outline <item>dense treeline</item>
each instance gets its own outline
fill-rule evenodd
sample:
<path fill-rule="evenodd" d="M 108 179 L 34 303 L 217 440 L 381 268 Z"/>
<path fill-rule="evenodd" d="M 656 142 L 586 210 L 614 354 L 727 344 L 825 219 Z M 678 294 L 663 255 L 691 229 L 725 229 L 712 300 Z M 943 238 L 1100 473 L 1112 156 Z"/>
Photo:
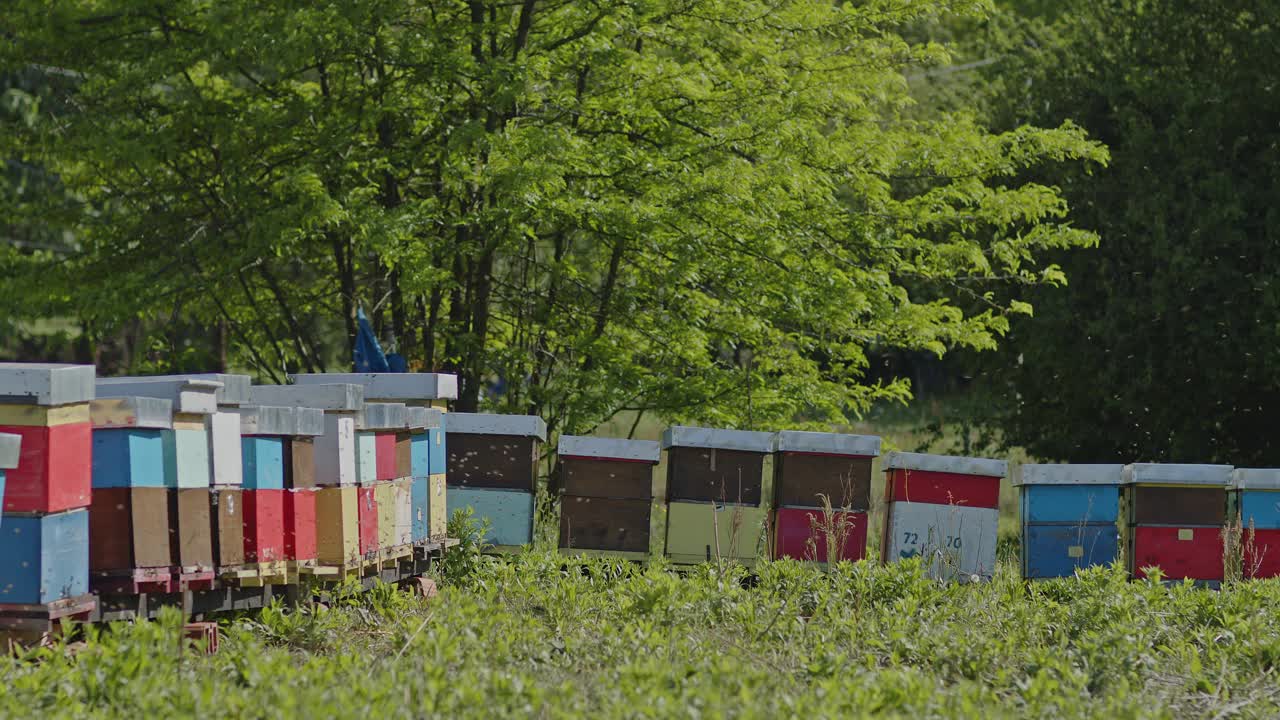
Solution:
<path fill-rule="evenodd" d="M 1035 316 L 1015 322 L 1000 354 L 964 358 L 961 367 L 979 376 L 980 401 L 967 404 L 1007 444 L 1024 446 L 1041 457 L 1079 462 L 1142 459 L 1276 466 L 1280 441 L 1271 429 L 1280 407 L 1280 225 L 1274 201 L 1280 191 L 1280 8 L 1275 3 L 1241 0 L 1114 0 L 1056 3 L 1048 9 L 1030 4 L 979 27 L 969 36 L 970 54 L 999 60 L 980 70 L 981 80 L 963 85 L 994 128 L 1073 121 L 1109 147 L 1112 159 L 1106 168 L 1058 168 L 1036 179 L 1062 188 L 1076 224 L 1102 236 L 1098 250 L 1054 254 L 1070 281 L 1064 289 L 1019 288 L 1017 296 L 1035 306 Z"/>

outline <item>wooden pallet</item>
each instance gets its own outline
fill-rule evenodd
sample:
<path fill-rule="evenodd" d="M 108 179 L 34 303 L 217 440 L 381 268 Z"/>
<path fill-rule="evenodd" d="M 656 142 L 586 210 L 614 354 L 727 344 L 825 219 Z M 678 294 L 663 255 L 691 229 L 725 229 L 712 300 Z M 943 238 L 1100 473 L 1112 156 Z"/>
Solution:
<path fill-rule="evenodd" d="M 97 594 L 127 594 L 132 595 L 156 593 L 160 594 L 177 592 L 176 568 L 167 567 L 157 568 L 138 568 L 115 571 L 94 571 L 90 577 L 90 589 Z"/>
<path fill-rule="evenodd" d="M 63 599 L 47 604 L 0 604 L 0 630 L 9 633 L 42 635 L 55 632 L 60 629 L 63 620 L 74 622 L 84 622 L 89 620 L 97 605 L 97 597 L 91 593 L 75 597 Z"/>
<path fill-rule="evenodd" d="M 223 568 L 220 572 L 222 581 L 229 585 L 248 588 L 288 584 L 289 577 L 288 570 L 288 565 L 286 561 L 273 561 L 275 562 L 247 564 L 231 568 Z"/>
<path fill-rule="evenodd" d="M 217 579 L 217 574 L 213 569 L 203 568 L 190 568 L 180 570 L 174 573 L 175 592 L 214 590 Z"/>

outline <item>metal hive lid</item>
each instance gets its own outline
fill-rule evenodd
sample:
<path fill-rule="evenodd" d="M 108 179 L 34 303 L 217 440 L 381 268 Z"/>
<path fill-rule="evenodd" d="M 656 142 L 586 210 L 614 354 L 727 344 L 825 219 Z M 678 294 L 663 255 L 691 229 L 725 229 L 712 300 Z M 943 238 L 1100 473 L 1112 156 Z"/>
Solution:
<path fill-rule="evenodd" d="M 0 402 L 52 406 L 87 402 L 95 398 L 95 367 L 90 365 L 2 362 L 0 366 Z"/>
<path fill-rule="evenodd" d="M 536 438 L 542 442 L 546 441 L 546 426 L 542 418 L 536 416 L 477 413 L 459 413 L 451 412 L 444 415 L 444 430 L 450 434 L 473 434 L 506 435 Z"/>
<path fill-rule="evenodd" d="M 892 452 L 885 457 L 884 470 L 904 469 L 926 472 L 938 472 L 1002 478 L 1007 474 L 1007 462 L 1000 460 L 916 453 Z"/>
<path fill-rule="evenodd" d="M 769 432 L 677 426 L 671 426 L 665 431 L 662 440 L 662 448 L 686 447 L 731 450 L 762 453 L 772 452 L 774 434 Z"/>
<path fill-rule="evenodd" d="M 1231 480 L 1231 487 L 1238 490 L 1280 490 L 1280 469 L 1253 469 L 1237 468 L 1232 471 Z"/>
<path fill-rule="evenodd" d="M 173 404 L 173 413 L 210 414 L 217 410 L 216 392 L 223 387 L 221 383 L 209 380 L 180 377 L 160 378 L 98 378 L 96 388 L 96 394 L 98 398 L 139 396 L 169 399 Z"/>
<path fill-rule="evenodd" d="M 563 435 L 559 437 L 557 453 L 561 457 L 583 457 L 647 462 L 656 464 L 660 461 L 661 447 L 659 442 L 629 439 L 582 436 L 567 436 Z"/>
<path fill-rule="evenodd" d="M 326 412 L 345 413 L 357 413 L 364 407 L 364 391 L 362 386 L 351 384 L 301 385 L 254 385 L 249 388 L 248 396 L 250 404 L 315 408 Z"/>
<path fill-rule="evenodd" d="M 870 457 L 879 456 L 882 438 L 876 436 L 822 432 L 800 431 L 781 431 L 776 433 L 773 448 L 774 452 L 799 452 Z"/>
<path fill-rule="evenodd" d="M 1124 464 L 1022 464 L 1013 479 L 1013 486 L 1031 485 L 1122 485 Z"/>
<path fill-rule="evenodd" d="M 362 413 L 357 417 L 356 430 L 402 430 L 408 427 L 409 416 L 406 406 L 402 403 L 376 403 L 366 402 Z"/>
<path fill-rule="evenodd" d="M 408 402 L 441 399 L 457 399 L 457 375 L 438 373 L 300 373 L 289 376 L 296 385 L 344 383 L 361 385 L 365 390 L 366 400 Z"/>
<path fill-rule="evenodd" d="M 1160 463 L 1133 463 L 1124 467 L 1124 484 L 1176 484 L 1218 486 L 1225 487 L 1230 483 L 1233 467 L 1227 465 Z"/>

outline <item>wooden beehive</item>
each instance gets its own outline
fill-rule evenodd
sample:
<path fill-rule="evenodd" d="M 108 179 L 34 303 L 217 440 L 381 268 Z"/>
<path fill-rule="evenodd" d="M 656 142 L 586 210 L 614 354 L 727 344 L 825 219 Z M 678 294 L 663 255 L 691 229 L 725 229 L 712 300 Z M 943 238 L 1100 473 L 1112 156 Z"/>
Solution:
<path fill-rule="evenodd" d="M 1224 576 L 1223 537 L 1232 467 L 1224 465 L 1205 465 L 1138 463 L 1125 466 L 1122 499 L 1125 506 L 1122 541 L 1127 549 L 1129 571 L 1133 577 L 1146 577 L 1145 568 L 1160 567 L 1164 579 L 1220 582 Z"/>
<path fill-rule="evenodd" d="M 448 435 L 447 448 L 448 508 L 472 507 L 478 520 L 490 522 L 489 543 L 500 546 L 528 545 L 533 540 L 534 510 L 541 443 L 546 439 L 546 427 L 540 417 L 528 416 L 458 413 L 447 413 L 443 418 L 444 429 Z M 430 450 L 435 453 L 437 446 L 433 443 Z"/>
<path fill-rule="evenodd" d="M 774 444 L 774 502 L 777 507 L 815 508 L 824 506 L 824 501 L 835 509 L 862 511 L 869 509 L 872 465 L 880 450 L 880 437 L 817 432 L 783 431 L 776 434 Z"/>
<path fill-rule="evenodd" d="M 315 409 L 324 412 L 322 433 L 316 437 L 314 446 L 315 476 L 317 486 L 355 485 L 358 481 L 357 452 L 355 433 L 356 420 L 364 406 L 363 388 L 359 385 L 343 384 L 318 384 L 305 386 L 252 386 L 247 394 L 251 403 L 265 405 Z"/>
<path fill-rule="evenodd" d="M 661 445 L 667 452 L 667 485 L 666 496 L 669 501 L 714 502 L 758 507 L 762 501 L 764 461 L 772 450 L 773 434 L 764 432 L 687 427 L 676 426 L 666 429 Z"/>
<path fill-rule="evenodd" d="M 358 493 L 356 486 L 323 487 L 316 490 L 316 541 L 318 562 L 327 565 L 346 565 L 358 561 L 361 555 L 359 526 Z"/>
<path fill-rule="evenodd" d="M 885 459 L 886 483 L 886 514 L 882 544 L 882 563 L 921 556 L 931 577 L 958 581 L 989 580 L 995 571 L 998 530 L 998 504 L 1000 485 L 1007 471 L 1006 463 L 996 460 L 911 453 L 892 453 Z"/>
<path fill-rule="evenodd" d="M 87 507 L 90 502 L 92 437 L 89 403 L 94 397 L 94 370 L 93 366 L 31 363 L 0 363 L 0 433 L 19 436 L 18 461 L 5 471 L 5 490 L 0 508 L 6 513 L 59 513 L 70 509 Z"/>
<path fill-rule="evenodd" d="M 558 450 L 558 474 L 560 490 L 560 548 L 568 551 L 585 550 L 632 556 L 645 556 L 649 552 L 653 485 L 653 470 L 660 460 L 661 448 L 657 442 L 607 438 L 560 436 Z"/>
<path fill-rule="evenodd" d="M 284 547 L 285 524 L 284 519 L 284 489 L 273 490 L 243 490 L 240 498 L 243 504 L 244 546 L 244 559 L 246 563 L 270 563 L 285 560 Z"/>
<path fill-rule="evenodd" d="M 284 547 L 285 559 L 300 562 L 316 561 L 318 553 L 317 505 L 318 495 L 314 488 L 295 488 L 286 490 L 284 494 L 285 503 L 284 510 L 285 524 Z"/>
<path fill-rule="evenodd" d="M 774 522 L 775 532 L 774 550 L 776 558 L 791 558 L 796 560 L 822 563 L 859 560 L 865 558 L 868 528 L 868 512 L 833 510 L 828 514 L 824 509 L 811 508 L 781 507 L 776 509 Z"/>
<path fill-rule="evenodd" d="M 177 525 L 170 502 L 170 491 L 162 487 L 140 488 L 99 488 L 94 491 L 88 516 L 89 538 L 89 568 L 95 573 L 128 571 L 138 568 L 167 568 L 177 565 L 174 544 L 169 530 Z"/>
<path fill-rule="evenodd" d="M 245 526 L 243 491 L 237 487 L 219 487 L 209 491 L 210 502 L 211 538 L 215 566 L 219 568 L 241 566 L 245 561 L 245 549 L 244 534 Z"/>
<path fill-rule="evenodd" d="M 142 397 L 96 399 L 90 404 L 92 425 L 92 484 L 95 489 L 142 487 L 160 488 L 177 486 L 177 476 L 166 472 L 166 435 L 173 432 L 172 402 L 166 399 Z"/>
<path fill-rule="evenodd" d="M 359 552 L 366 557 L 371 557 L 379 548 L 379 514 L 375 488 L 371 485 L 358 487 Z"/>
<path fill-rule="evenodd" d="M 1280 469 L 1235 469 L 1232 474 L 1231 489 L 1235 511 L 1231 519 L 1239 522 L 1241 529 L 1242 572 L 1245 578 L 1267 578 L 1280 576 Z"/>
<path fill-rule="evenodd" d="M 1078 568 L 1114 563 L 1118 559 L 1120 514 L 1119 501 L 1124 465 L 1112 464 L 1090 465 L 1023 464 L 1014 483 L 1020 493 L 1021 537 L 1021 569 L 1023 578 L 1034 579 L 1072 576 Z"/>
<path fill-rule="evenodd" d="M 215 566 L 214 555 L 213 522 L 209 492 L 208 488 L 180 488 L 168 490 L 170 501 L 170 516 L 177 527 L 170 527 L 172 543 L 171 553 L 175 559 L 175 564 L 184 572 L 197 572 L 213 570 Z"/>

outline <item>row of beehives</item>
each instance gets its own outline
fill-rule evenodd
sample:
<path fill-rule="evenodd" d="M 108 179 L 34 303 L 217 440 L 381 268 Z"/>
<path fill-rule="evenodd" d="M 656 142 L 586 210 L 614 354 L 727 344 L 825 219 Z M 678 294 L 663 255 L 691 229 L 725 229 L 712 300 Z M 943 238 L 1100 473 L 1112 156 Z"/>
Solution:
<path fill-rule="evenodd" d="M 0 454 L 0 466 L 7 465 L 0 522 L 0 614 L 56 603 L 93 604 L 93 594 L 159 593 L 296 582 L 303 576 L 345 576 L 375 563 L 391 562 L 445 538 L 445 444 L 440 406 L 456 394 L 456 381 L 449 375 L 299 375 L 291 386 L 251 386 L 247 376 L 215 375 L 95 379 L 93 366 L 0 364 Z"/>
<path fill-rule="evenodd" d="M 791 431 L 772 433 L 678 427 L 667 430 L 662 442 L 563 436 L 559 440 L 556 485 L 561 496 L 559 542 L 562 549 L 640 558 L 650 553 L 655 467 L 667 451 L 665 555 L 675 563 L 695 563 L 721 557 L 751 563 L 760 555 L 820 561 L 863 558 L 867 547 L 873 459 L 879 454 L 879 437 Z M 1144 576 L 1144 568 L 1159 567 L 1165 579 L 1222 580 L 1225 562 L 1237 552 L 1246 577 L 1280 576 L 1280 470 L 1235 470 L 1225 465 L 1135 464 L 1131 465 L 1023 465 L 1015 483 L 1021 492 L 1022 572 L 1026 578 L 1068 577 L 1078 568 L 1124 560 L 1135 577 Z M 929 559 L 932 574 L 943 577 L 990 577 L 996 563 L 999 493 L 1007 469 L 1003 461 L 894 452 L 885 459 L 886 484 L 881 558 L 886 562 L 917 555 Z M 508 475 L 503 464 L 485 464 L 488 457 L 536 457 L 539 436 L 530 425 L 522 446 L 513 426 L 506 437 L 475 448 L 465 473 L 451 463 L 451 482 L 467 485 L 484 479 L 466 500 L 493 525 L 488 540 L 505 546 L 529 543 L 533 535 L 533 466 Z M 769 457 L 772 465 L 772 508 L 763 503 Z M 1239 542 L 1228 546 L 1232 517 L 1243 528 Z"/>

